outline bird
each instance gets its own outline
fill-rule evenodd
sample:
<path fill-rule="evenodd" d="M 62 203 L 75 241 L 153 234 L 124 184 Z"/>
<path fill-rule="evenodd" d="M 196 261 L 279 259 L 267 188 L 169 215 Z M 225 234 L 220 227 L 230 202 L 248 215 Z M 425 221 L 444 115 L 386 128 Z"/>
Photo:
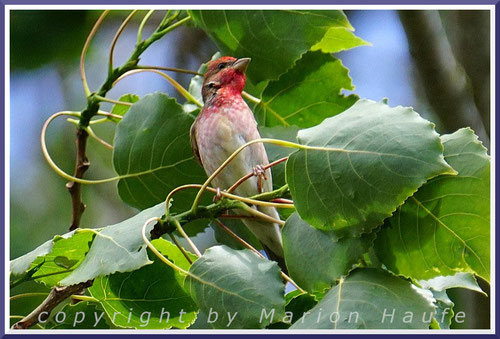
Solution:
<path fill-rule="evenodd" d="M 242 92 L 246 82 L 246 70 L 251 60 L 250 58 L 235 58 L 228 55 L 209 62 L 204 77 L 202 87 L 202 96 L 204 104 L 190 129 L 190 141 L 195 157 L 204 169 L 208 176 L 212 175 L 233 152 L 243 145 L 252 140 L 260 138 L 256 120 L 251 110 L 242 97 Z M 271 170 L 262 167 L 270 163 L 263 143 L 255 143 L 243 149 L 211 182 L 212 186 L 220 190 L 226 190 L 241 178 L 252 172 L 256 174 L 245 181 L 234 190 L 235 194 L 246 197 L 273 190 Z M 268 258 L 277 262 L 283 272 L 287 271 L 284 259 L 280 224 L 270 222 L 255 218 L 241 218 L 243 222 L 257 238 L 263 246 Z M 258 210 L 276 219 L 281 220 L 276 208 L 268 206 L 252 206 Z M 237 214 L 246 214 L 239 210 Z"/>

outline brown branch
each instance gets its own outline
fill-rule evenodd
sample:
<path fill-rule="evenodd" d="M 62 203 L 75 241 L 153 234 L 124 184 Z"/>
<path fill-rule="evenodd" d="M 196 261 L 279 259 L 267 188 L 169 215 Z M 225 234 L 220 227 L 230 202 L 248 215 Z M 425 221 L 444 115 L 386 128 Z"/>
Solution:
<path fill-rule="evenodd" d="M 12 329 L 26 329 L 31 327 L 35 325 L 41 321 L 45 321 L 49 317 L 52 310 L 63 301 L 69 297 L 74 294 L 80 294 L 85 289 L 92 285 L 92 280 L 90 281 L 70 286 L 58 287 L 54 287 L 51 291 L 47 297 L 39 306 L 23 319 L 12 326 Z"/>
<path fill-rule="evenodd" d="M 90 164 L 86 155 L 86 149 L 88 134 L 85 130 L 78 128 L 76 134 L 75 141 L 77 153 L 74 174 L 73 176 L 77 178 L 82 178 L 84 173 L 88 170 Z M 66 187 L 71 195 L 72 205 L 72 221 L 69 230 L 71 231 L 76 229 L 80 226 L 81 217 L 86 207 L 81 198 L 81 184 L 71 181 L 66 184 Z"/>
<path fill-rule="evenodd" d="M 251 172 L 253 173 L 248 173 L 248 174 L 241 178 L 226 191 L 229 193 L 233 192 L 239 185 L 240 185 L 245 181 L 253 176 L 255 176 L 255 173 Z M 264 166 L 261 167 L 265 170 L 266 170 L 288 159 L 288 157 L 284 157 Z"/>
<path fill-rule="evenodd" d="M 413 59 L 423 82 L 423 86 L 428 102 L 439 117 L 444 126 L 442 133 L 450 133 L 462 127 L 470 126 L 476 133 L 485 145 L 489 145 L 489 138 L 479 112 L 475 104 L 473 94 L 466 74 L 454 55 L 442 24 L 438 11 L 400 10 L 399 16 L 405 30 Z M 468 53 L 475 53 L 470 49 Z"/>

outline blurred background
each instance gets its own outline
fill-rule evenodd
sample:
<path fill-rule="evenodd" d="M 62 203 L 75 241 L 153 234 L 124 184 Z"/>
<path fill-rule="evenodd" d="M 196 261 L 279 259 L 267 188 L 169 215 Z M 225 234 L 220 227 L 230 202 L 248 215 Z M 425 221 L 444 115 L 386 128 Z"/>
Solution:
<path fill-rule="evenodd" d="M 490 124 L 490 13 L 486 11 L 397 11 L 372 10 L 368 11 L 345 11 L 358 36 L 371 43 L 337 55 L 349 70 L 356 88 L 353 92 L 361 97 L 378 101 L 387 97 L 391 106 L 411 106 L 424 117 L 434 122 L 439 133 L 450 133 L 461 127 L 471 126 L 485 146 L 489 148 Z M 10 227 L 10 259 L 26 253 L 57 234 L 66 233 L 70 224 L 71 206 L 64 179 L 52 172 L 41 155 L 39 138 L 42 125 L 49 116 L 60 110 L 82 111 L 86 103 L 79 72 L 79 56 L 86 37 L 100 13 L 96 11 L 17 11 L 11 12 L 10 23 Z M 143 54 L 141 64 L 183 68 L 197 70 L 200 64 L 210 59 L 217 49 L 202 31 L 191 27 L 181 27 L 154 44 Z M 88 205 L 82 219 L 82 227 L 97 227 L 113 224 L 134 215 L 137 211 L 120 202 L 115 183 L 83 187 L 83 201 Z M 95 91 L 105 79 L 110 41 L 129 11 L 113 11 L 107 17 L 90 46 L 86 61 L 86 71 L 90 89 Z M 477 293 L 464 290 L 451 290 L 449 294 L 455 303 L 455 312 L 464 311 L 467 316 L 465 324 L 454 324 L 455 328 L 489 328 L 489 299 Z M 48 148 L 57 164 L 67 172 L 72 174 L 74 163 L 74 126 L 61 118 L 51 125 L 47 134 Z M 142 73 L 124 79 L 107 96 L 116 99 L 127 92 L 142 96 L 159 90 L 179 98 L 174 89 L 157 74 Z M 86 178 L 106 178 L 114 175 L 111 164 L 111 151 L 89 138 L 88 155 L 91 165 Z M 142 16 L 137 14 L 122 35 L 115 49 L 115 65 L 123 63 L 129 56 L 135 44 L 137 28 Z M 24 316 L 40 303 L 41 297 L 20 300 L 12 306 Z M 96 133 L 112 143 L 114 126 L 101 124 L 95 127 Z M 45 291 L 45 287 L 34 284 L 22 284 L 11 293 Z M 159 10 L 149 21 L 143 36 L 153 31 L 163 15 Z M 190 75 L 173 74 L 184 87 L 189 85 Z M 489 294 L 489 286 L 481 281 L 481 286 Z M 205 239 L 209 244 L 212 234 L 205 234 Z M 103 110 L 110 110 L 110 105 L 103 104 Z"/>

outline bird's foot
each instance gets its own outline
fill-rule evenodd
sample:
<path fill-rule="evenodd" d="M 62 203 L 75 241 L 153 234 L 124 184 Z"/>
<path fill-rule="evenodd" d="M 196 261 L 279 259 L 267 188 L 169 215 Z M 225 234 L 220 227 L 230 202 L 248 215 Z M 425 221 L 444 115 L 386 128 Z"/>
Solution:
<path fill-rule="evenodd" d="M 258 177 L 258 189 L 259 193 L 261 193 L 263 192 L 262 185 L 263 180 L 267 180 L 267 176 L 266 176 L 264 167 L 261 165 L 257 165 L 253 170 L 253 175 L 257 177 Z"/>
<path fill-rule="evenodd" d="M 219 187 L 216 188 L 216 193 L 213 199 L 213 201 L 214 203 L 220 200 L 221 200 L 222 197 L 221 188 Z"/>

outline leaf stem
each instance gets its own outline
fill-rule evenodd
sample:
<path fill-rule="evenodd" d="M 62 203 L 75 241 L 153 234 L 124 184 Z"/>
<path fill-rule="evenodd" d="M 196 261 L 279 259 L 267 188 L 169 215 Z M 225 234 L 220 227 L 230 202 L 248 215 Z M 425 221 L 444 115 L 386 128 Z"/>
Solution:
<path fill-rule="evenodd" d="M 141 231 L 141 234 L 144 242 L 151 251 L 163 262 L 175 270 L 183 273 L 189 276 L 189 272 L 176 265 L 160 253 L 149 240 L 146 235 L 146 229 L 149 224 L 154 221 L 156 221 L 161 224 L 162 222 L 163 221 L 159 218 L 155 217 L 148 219 L 144 224 Z"/>
<path fill-rule="evenodd" d="M 255 175 L 253 174 L 255 173 L 251 172 L 241 178 L 227 190 L 227 193 L 231 193 L 232 192 L 240 185 L 245 181 Z M 284 158 L 279 159 L 267 165 L 263 166 L 263 169 L 266 170 L 288 159 L 288 157 L 284 157 Z"/>
<path fill-rule="evenodd" d="M 12 296 L 9 299 L 10 301 L 18 299 L 30 297 L 47 296 L 48 294 L 49 293 L 39 292 L 32 292 L 30 293 L 24 293 Z"/>
<path fill-rule="evenodd" d="M 126 77 L 135 74 L 145 72 L 150 72 L 155 73 L 161 76 L 165 79 L 187 100 L 195 104 L 199 107 L 203 107 L 203 105 L 198 101 L 181 85 L 170 76 L 156 69 L 135 69 L 125 73 L 118 78 L 113 84 L 114 85 L 121 80 Z"/>
<path fill-rule="evenodd" d="M 111 76 L 113 72 L 113 56 L 115 47 L 118 40 L 123 31 L 128 24 L 132 18 L 138 11 L 139 10 L 133 10 L 127 17 L 120 26 L 115 35 L 112 41 L 109 54 L 108 71 L 108 76 Z"/>
<path fill-rule="evenodd" d="M 170 219 L 172 220 L 176 227 L 178 231 L 185 239 L 193 250 L 197 256 L 197 257 L 201 257 L 202 255 L 194 243 L 190 238 L 185 232 L 177 219 L 174 218 Z"/>
<path fill-rule="evenodd" d="M 93 138 L 100 143 L 109 149 L 113 150 L 113 146 L 108 143 L 104 140 L 96 135 L 94 131 L 89 126 L 84 129 L 89 135 L 89 136 Z"/>
<path fill-rule="evenodd" d="M 111 99 L 98 95 L 94 95 L 94 96 L 97 100 L 107 102 L 116 104 L 125 106 L 129 106 L 129 107 L 133 105 L 133 103 L 125 102 L 117 100 Z"/>
<path fill-rule="evenodd" d="M 139 69 L 152 69 L 159 70 L 170 71 L 174 72 L 190 74 L 195 75 L 202 76 L 204 75 L 195 71 L 178 68 L 171 67 L 153 66 L 137 65 L 136 68 Z"/>
<path fill-rule="evenodd" d="M 100 16 L 94 25 L 89 35 L 88 36 L 83 48 L 82 51 L 80 59 L 80 69 L 81 77 L 86 97 L 90 96 L 91 92 L 88 85 L 85 73 L 85 58 L 89 45 L 102 22 L 103 20 L 110 11 L 109 10 L 105 10 Z"/>
<path fill-rule="evenodd" d="M 149 10 L 142 20 L 138 29 L 137 38 L 137 44 L 140 44 L 142 40 L 142 33 L 146 23 L 154 12 L 156 10 Z"/>
<path fill-rule="evenodd" d="M 192 260 L 191 259 L 186 252 L 183 247 L 182 247 L 173 233 L 168 233 L 171 239 L 177 247 L 178 248 L 189 263 L 192 264 Z"/>
<path fill-rule="evenodd" d="M 90 296 L 82 295 L 74 294 L 76 295 L 71 295 L 70 298 L 76 300 L 92 302 L 100 302 L 99 300 L 95 298 Z"/>

